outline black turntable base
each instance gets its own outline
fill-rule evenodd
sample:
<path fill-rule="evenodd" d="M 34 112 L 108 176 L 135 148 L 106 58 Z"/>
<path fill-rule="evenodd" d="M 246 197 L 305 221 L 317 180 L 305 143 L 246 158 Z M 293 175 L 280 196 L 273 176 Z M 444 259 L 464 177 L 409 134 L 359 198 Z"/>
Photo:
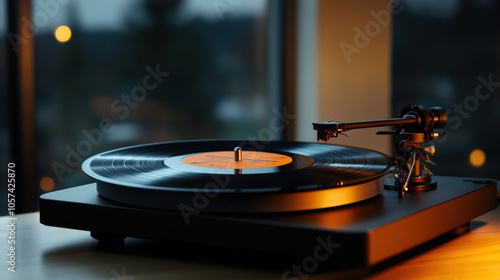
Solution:
<path fill-rule="evenodd" d="M 472 219 L 496 207 L 496 182 L 485 179 L 461 178 L 435 176 L 439 188 L 430 191 L 401 193 L 390 190 L 383 190 L 381 194 L 369 199 L 353 204 L 320 210 L 265 214 L 261 213 L 232 214 L 226 213 L 200 213 L 191 216 L 188 224 L 178 211 L 155 209 L 127 205 L 104 198 L 96 193 L 96 184 L 90 184 L 46 194 L 40 198 L 40 222 L 46 225 L 90 231 L 94 237 L 106 241 L 128 237 L 181 241 L 275 253 L 317 258 L 318 263 L 323 259 L 338 265 L 354 266 L 373 265 L 417 246 L 468 223 Z"/>
<path fill-rule="evenodd" d="M 375 151 L 344 146 L 286 141 L 233 141 L 229 140 L 168 142 L 122 148 L 93 156 L 82 164 L 83 171 L 97 182 L 40 196 L 40 221 L 46 225 L 91 231 L 91 236 L 103 242 L 114 243 L 128 237 L 177 241 L 302 257 L 304 266 L 314 267 L 322 263 L 332 263 L 338 266 L 372 266 L 434 239 L 448 232 L 456 234 L 467 231 L 471 220 L 496 207 L 496 182 L 489 179 L 446 177 L 434 176 L 427 166 L 436 164 L 430 159 L 436 149 L 429 143 L 444 133 L 437 130 L 445 126 L 447 119 L 445 111 L 437 107 L 427 109 L 417 105 L 404 106 L 399 118 L 353 122 L 328 121 L 312 124 L 319 140 L 326 141 L 352 129 L 383 126 L 394 126 L 394 130 L 378 132 L 395 136 L 397 157 L 391 157 Z M 394 177 L 384 179 L 392 173 Z"/>

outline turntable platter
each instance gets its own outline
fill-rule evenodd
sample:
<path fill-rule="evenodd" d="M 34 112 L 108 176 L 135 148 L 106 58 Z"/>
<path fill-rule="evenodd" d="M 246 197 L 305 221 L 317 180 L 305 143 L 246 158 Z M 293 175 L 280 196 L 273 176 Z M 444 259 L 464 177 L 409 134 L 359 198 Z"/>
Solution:
<path fill-rule="evenodd" d="M 97 190 L 100 195 L 111 200 L 136 206 L 166 210 L 184 211 L 229 212 L 239 213 L 250 212 L 276 212 L 318 209 L 353 203 L 373 197 L 383 190 L 383 176 L 393 168 L 389 157 L 378 152 L 363 149 L 333 145 L 282 141 L 270 142 L 256 150 L 249 147 L 248 142 L 228 140 L 224 141 L 195 141 L 169 142 L 129 147 L 99 154 L 86 160 L 82 166 L 84 172 L 97 180 Z M 239 145 L 243 148 L 242 161 L 235 161 L 233 149 Z"/>

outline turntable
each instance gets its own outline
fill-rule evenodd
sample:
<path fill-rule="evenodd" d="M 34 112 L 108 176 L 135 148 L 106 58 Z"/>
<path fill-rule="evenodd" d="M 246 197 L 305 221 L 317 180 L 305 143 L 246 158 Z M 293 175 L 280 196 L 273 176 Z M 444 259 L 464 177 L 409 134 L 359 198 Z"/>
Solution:
<path fill-rule="evenodd" d="M 86 160 L 82 166 L 83 171 L 97 182 L 45 194 L 40 197 L 40 222 L 45 225 L 89 231 L 93 237 L 104 243 L 116 243 L 128 237 L 177 241 L 296 256 L 309 256 L 311 265 L 329 262 L 344 266 L 372 266 L 450 232 L 457 234 L 466 232 L 472 219 L 496 207 L 496 182 L 492 179 L 433 176 L 426 165 L 434 163 L 429 159 L 435 149 L 428 142 L 441 135 L 437 130 L 445 126 L 447 118 L 442 109 L 412 105 L 404 107 L 399 118 L 356 122 L 322 122 L 313 124 L 319 140 L 326 141 L 349 130 L 369 127 L 394 126 L 394 130 L 377 133 L 397 136 L 397 156 L 393 157 L 371 150 L 328 144 L 278 141 L 264 142 L 253 146 L 251 142 L 230 140 L 169 142 L 128 147 L 98 154 Z"/>

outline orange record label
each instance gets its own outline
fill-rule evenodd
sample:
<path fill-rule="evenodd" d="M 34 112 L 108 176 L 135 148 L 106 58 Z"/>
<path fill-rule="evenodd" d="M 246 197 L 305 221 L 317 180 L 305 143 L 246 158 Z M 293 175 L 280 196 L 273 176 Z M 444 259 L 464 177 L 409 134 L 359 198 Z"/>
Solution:
<path fill-rule="evenodd" d="M 250 151 L 242 151 L 242 161 L 235 161 L 234 155 L 234 151 L 220 151 L 218 152 L 212 152 L 195 154 L 186 157 L 181 161 L 185 164 L 200 167 L 224 169 L 243 169 L 264 168 L 281 166 L 293 162 L 291 157 L 280 154 L 264 152 Z"/>

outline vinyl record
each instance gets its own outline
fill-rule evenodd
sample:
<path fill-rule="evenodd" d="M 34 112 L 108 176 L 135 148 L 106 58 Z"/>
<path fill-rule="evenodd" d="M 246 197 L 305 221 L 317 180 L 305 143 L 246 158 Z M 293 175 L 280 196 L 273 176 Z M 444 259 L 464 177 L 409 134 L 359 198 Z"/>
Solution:
<path fill-rule="evenodd" d="M 260 142 L 227 140 L 215 141 L 194 141 L 169 142 L 129 147 L 102 153 L 88 159 L 81 165 L 84 172 L 97 180 L 97 190 L 100 195 L 111 200 L 141 207 L 178 211 L 204 212 L 275 212 L 309 210 L 338 206 L 356 202 L 370 198 L 380 193 L 383 188 L 383 176 L 393 168 L 389 156 L 374 151 L 350 147 L 333 145 L 282 141 Z M 236 161 L 234 157 L 234 147 L 242 147 L 242 161 Z"/>

